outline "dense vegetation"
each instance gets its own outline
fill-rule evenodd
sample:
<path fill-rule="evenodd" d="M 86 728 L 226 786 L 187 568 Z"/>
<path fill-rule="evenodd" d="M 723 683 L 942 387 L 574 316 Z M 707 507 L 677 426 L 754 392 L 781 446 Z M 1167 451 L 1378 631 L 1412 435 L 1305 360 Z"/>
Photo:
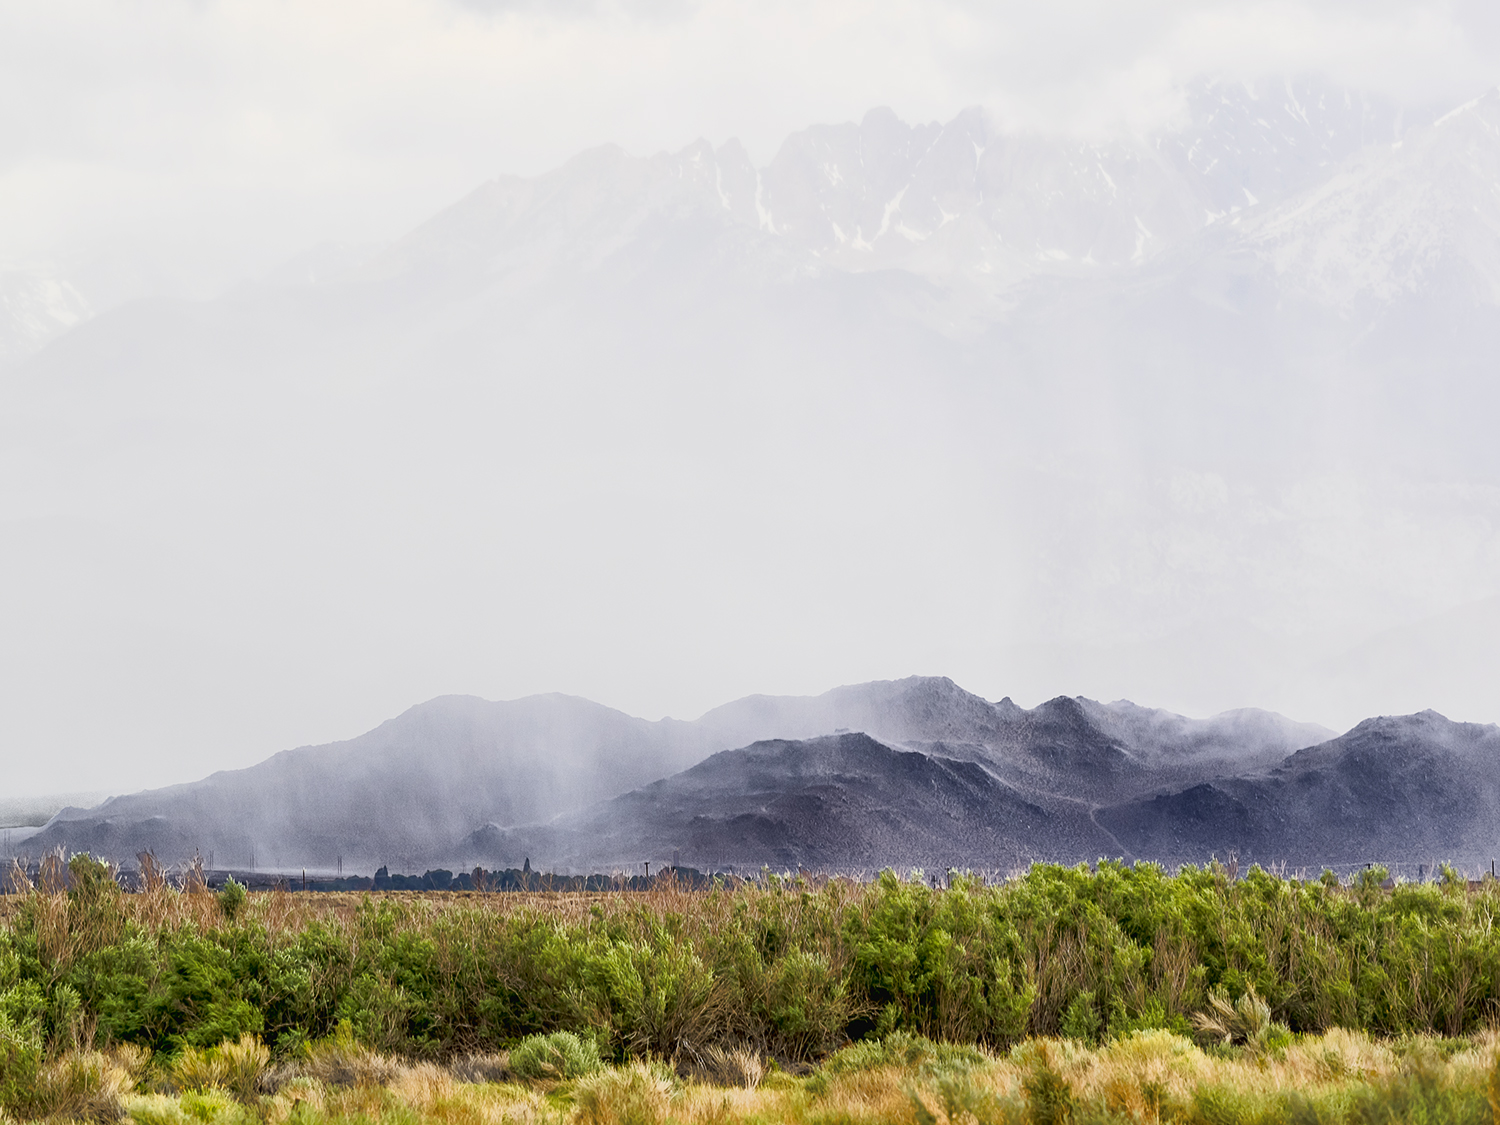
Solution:
<path fill-rule="evenodd" d="M 1035 867 L 1026 876 L 995 887 L 955 877 L 945 890 L 887 875 L 871 885 L 784 883 L 706 892 L 673 890 L 603 895 L 323 896 L 153 889 L 124 895 L 103 866 L 76 856 L 66 877 L 0 900 L 0 1103 L 20 1112 L 39 1068 L 68 1051 L 132 1046 L 159 1064 L 252 1036 L 276 1059 L 303 1058 L 312 1045 L 337 1039 L 408 1060 L 445 1061 L 510 1047 L 535 1034 L 572 1030 L 604 1059 L 700 1060 L 708 1050 L 748 1049 L 788 1066 L 824 1058 L 848 1041 L 910 1036 L 1001 1051 L 1035 1037 L 1063 1037 L 1081 1048 L 1123 1041 L 1149 1028 L 1248 1041 L 1267 1049 L 1337 1026 L 1385 1037 L 1474 1035 L 1500 1017 L 1500 886 L 1472 887 L 1450 873 L 1441 884 L 1383 886 L 1378 868 L 1345 886 L 1332 877 L 1300 883 L 1254 869 L 1236 880 L 1220 866 L 1168 875 L 1155 866 Z M 1236 1025 L 1235 1000 L 1248 1012 L 1250 1032 Z"/>

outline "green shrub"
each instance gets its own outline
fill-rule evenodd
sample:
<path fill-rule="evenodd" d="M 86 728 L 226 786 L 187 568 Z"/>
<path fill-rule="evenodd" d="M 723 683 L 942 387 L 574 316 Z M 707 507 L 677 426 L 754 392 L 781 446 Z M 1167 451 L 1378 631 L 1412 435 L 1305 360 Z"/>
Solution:
<path fill-rule="evenodd" d="M 29 1116 L 37 1106 L 39 1087 L 39 1078 L 43 1055 L 43 1045 L 39 1031 L 35 1026 L 17 1025 L 0 1008 L 0 1110 L 23 1117 Z"/>
<path fill-rule="evenodd" d="M 1265 1108 L 1259 1099 L 1243 1091 L 1223 1086 L 1210 1086 L 1196 1090 L 1186 1116 L 1187 1125 L 1257 1125 L 1264 1120 L 1270 1125 Z"/>
<path fill-rule="evenodd" d="M 557 1081 L 578 1079 L 599 1070 L 602 1064 L 596 1043 L 590 1038 L 583 1038 L 571 1032 L 561 1031 L 552 1033 L 527 1037 L 510 1052 L 509 1066 L 511 1073 L 522 1080 L 535 1081 L 542 1080 Z"/>
<path fill-rule="evenodd" d="M 713 1037 L 715 1013 L 709 1007 L 716 975 L 692 945 L 658 924 L 648 924 L 645 934 L 591 944 L 583 972 L 600 1011 L 607 1016 L 617 1041 L 633 1054 L 674 1055 L 683 1040 L 701 1042 Z"/>
<path fill-rule="evenodd" d="M 227 878 L 217 895 L 220 910 L 226 921 L 233 923 L 247 900 L 248 894 L 247 888 L 237 882 L 231 877 Z"/>
<path fill-rule="evenodd" d="M 1045 1053 L 1037 1053 L 1022 1082 L 1022 1087 L 1027 1103 L 1026 1119 L 1029 1125 L 1063 1125 L 1074 1118 L 1075 1100 L 1072 1088 Z"/>
<path fill-rule="evenodd" d="M 1349 1120 L 1352 1125 L 1405 1125 L 1409 1123 L 1440 1123 L 1444 1125 L 1490 1125 L 1494 1118 L 1486 1090 L 1457 1086 L 1445 1080 L 1441 1060 L 1430 1056 L 1409 1059 L 1400 1074 L 1360 1090 L 1350 1107 Z"/>
<path fill-rule="evenodd" d="M 1094 995 L 1091 991 L 1082 991 L 1071 1002 L 1062 1020 L 1060 1031 L 1063 1036 L 1090 1045 L 1098 1045 L 1102 1026 L 1102 1020 L 1095 1006 Z"/>
<path fill-rule="evenodd" d="M 134 1125 L 251 1125 L 256 1120 L 247 1110 L 224 1091 L 212 1090 L 202 1092 L 186 1093 L 177 1098 L 160 1095 L 139 1095 L 126 1099 L 123 1107 Z"/>

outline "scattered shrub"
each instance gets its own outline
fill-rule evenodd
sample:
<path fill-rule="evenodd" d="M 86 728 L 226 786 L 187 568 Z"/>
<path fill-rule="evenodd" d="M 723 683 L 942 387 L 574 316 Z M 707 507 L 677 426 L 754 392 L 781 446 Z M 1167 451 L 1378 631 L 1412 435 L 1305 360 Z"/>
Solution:
<path fill-rule="evenodd" d="M 189 1092 L 175 1098 L 162 1095 L 138 1095 L 125 1100 L 123 1107 L 133 1125 L 252 1125 L 255 1120 L 247 1109 L 222 1090 L 210 1090 L 201 1092 Z"/>
<path fill-rule="evenodd" d="M 935 1100 L 947 1125 L 957 1125 L 970 1119 L 978 1125 L 1019 1124 L 1024 1119 L 1021 1107 L 996 1096 L 994 1092 L 980 1087 L 968 1073 L 945 1073 L 938 1076 L 934 1083 Z M 918 1125 L 938 1125 L 938 1115 L 927 1104 L 919 1091 L 908 1086 L 906 1093 Z"/>
<path fill-rule="evenodd" d="M 43 1051 L 40 1029 L 33 1023 L 17 1025 L 0 1006 L 0 1110 L 23 1117 L 31 1114 L 37 1106 Z"/>
<path fill-rule="evenodd" d="M 831 1056 L 822 1067 L 822 1073 L 832 1076 L 886 1067 L 897 1067 L 938 1072 L 966 1071 L 990 1061 L 984 1052 L 972 1046 L 934 1042 L 923 1037 L 903 1032 L 896 1032 L 877 1040 L 868 1040 L 850 1045 Z"/>
<path fill-rule="evenodd" d="M 1095 1004 L 1094 993 L 1086 990 L 1077 994 L 1068 1007 L 1061 1023 L 1060 1031 L 1063 1036 L 1090 1045 L 1098 1045 L 1103 1025 Z"/>
<path fill-rule="evenodd" d="M 552 1033 L 527 1037 L 509 1053 L 509 1067 L 511 1074 L 520 1079 L 530 1081 L 562 1081 L 580 1078 L 598 1071 L 602 1065 L 596 1043 L 591 1038 L 583 1038 L 571 1032 L 561 1031 Z"/>
<path fill-rule="evenodd" d="M 1282 1048 L 1292 1040 L 1287 1027 L 1272 1020 L 1269 1005 L 1257 995 L 1253 986 L 1232 1006 L 1222 992 L 1217 991 L 1209 995 L 1209 1009 L 1193 1014 L 1192 1023 L 1201 1038 L 1226 1044 L 1242 1044 L 1257 1050 Z"/>
<path fill-rule="evenodd" d="M 1046 1043 L 1040 1043 L 1037 1050 L 1031 1054 L 1028 1067 L 1022 1082 L 1022 1089 L 1026 1098 L 1026 1120 L 1029 1125 L 1063 1125 L 1074 1118 L 1075 1100 L 1071 1086 L 1058 1070 L 1052 1053 Z"/>
<path fill-rule="evenodd" d="M 217 895 L 220 910 L 226 921 L 233 923 L 244 905 L 248 897 L 247 888 L 240 884 L 231 876 L 227 878 Z"/>

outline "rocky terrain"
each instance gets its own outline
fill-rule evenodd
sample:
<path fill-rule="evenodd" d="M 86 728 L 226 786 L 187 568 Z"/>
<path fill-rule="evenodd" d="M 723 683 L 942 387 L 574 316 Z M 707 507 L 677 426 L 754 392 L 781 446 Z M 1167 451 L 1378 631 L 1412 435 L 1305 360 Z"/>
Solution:
<path fill-rule="evenodd" d="M 521 855 L 572 870 L 631 869 L 645 858 L 678 857 L 686 867 L 798 867 L 867 872 L 885 865 L 1009 870 L 1034 860 L 1081 862 L 1106 856 L 1173 864 L 1217 859 L 1316 868 L 1377 862 L 1432 871 L 1442 861 L 1482 868 L 1500 847 L 1500 727 L 1453 723 L 1434 713 L 1368 720 L 1341 737 L 1255 711 L 1195 723 L 1161 711 L 1061 697 L 1027 712 L 1005 701 L 994 706 L 953 692 L 947 714 L 924 713 L 931 730 L 946 725 L 950 739 L 881 743 L 861 734 L 765 743 L 718 754 L 687 771 L 542 826 L 505 830 L 492 825 L 470 836 L 459 857 L 499 865 Z"/>
<path fill-rule="evenodd" d="M 1115 805 L 1100 811 L 1098 818 L 1130 852 L 1171 862 L 1235 853 L 1245 862 L 1283 862 L 1296 866 L 1400 860 L 1432 866 L 1450 860 L 1485 866 L 1500 850 L 1500 726 L 1454 723 L 1431 711 L 1417 715 L 1369 719 L 1338 738 L 1297 751 L 1271 770 L 1226 778 Z"/>

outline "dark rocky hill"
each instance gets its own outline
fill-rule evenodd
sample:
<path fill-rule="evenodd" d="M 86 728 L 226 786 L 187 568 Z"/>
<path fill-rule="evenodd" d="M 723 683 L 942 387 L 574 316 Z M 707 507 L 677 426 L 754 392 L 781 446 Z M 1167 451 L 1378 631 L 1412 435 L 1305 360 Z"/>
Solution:
<path fill-rule="evenodd" d="M 1413 715 L 1367 719 L 1341 737 L 1299 751 L 1265 773 L 1226 778 L 1119 803 L 1098 812 L 1098 820 L 1130 851 L 1143 857 L 1185 862 L 1233 852 L 1244 862 L 1285 862 L 1293 866 L 1377 862 L 1484 864 L 1500 853 L 1500 726 L 1454 723 L 1433 711 Z"/>
<path fill-rule="evenodd" d="M 890 747 L 860 733 L 797 741 L 775 740 L 717 754 L 685 772 L 544 826 L 506 830 L 489 827 L 470 836 L 464 860 L 498 866 L 527 859 L 548 869 L 603 870 L 634 868 L 644 860 L 679 859 L 685 865 L 708 869 L 760 867 L 856 870 L 892 865 L 941 870 L 948 866 L 1016 867 L 1033 858 L 1086 859 L 1112 852 L 1115 846 L 1080 806 L 1064 803 L 1048 810 L 999 779 L 979 762 Z"/>
<path fill-rule="evenodd" d="M 542 826 L 505 830 L 490 826 L 475 833 L 453 854 L 458 862 L 513 866 L 523 860 L 569 869 L 627 869 L 676 856 L 688 866 L 793 866 L 866 871 L 885 865 L 1003 869 L 1037 859 L 1068 862 L 1111 856 L 1176 863 L 1226 859 L 1303 867 L 1368 863 L 1481 866 L 1500 851 L 1500 727 L 1454 723 L 1435 713 L 1367 720 L 1343 736 L 1288 751 L 1288 724 L 1274 716 L 1245 712 L 1200 723 L 1135 707 L 1062 697 L 1026 712 L 1005 701 L 986 712 L 966 704 L 930 711 L 932 728 L 943 726 L 948 739 L 887 746 L 863 735 L 764 743 L 718 755 L 686 772 Z M 912 682 L 906 694 L 930 701 L 952 685 Z"/>
<path fill-rule="evenodd" d="M 466 838 L 487 824 L 492 834 L 583 810 L 694 766 L 711 755 L 766 739 L 803 740 L 860 731 L 885 749 L 870 752 L 867 774 L 847 754 L 836 772 L 815 782 L 793 769 L 783 780 L 788 790 L 861 816 L 880 805 L 905 828 L 865 832 L 839 854 L 869 866 L 921 855 L 938 864 L 961 859 L 970 845 L 987 856 L 1004 836 L 994 821 L 963 814 L 976 834 L 939 847 L 944 821 L 919 832 L 917 824 L 932 808 L 880 755 L 909 750 L 945 785 L 993 786 L 996 802 L 1015 798 L 1046 812 L 1022 855 L 1051 856 L 1051 842 L 1077 840 L 1080 856 L 1097 847 L 1098 828 L 1077 826 L 1096 805 L 1271 767 L 1293 750 L 1325 740 L 1332 732 L 1262 712 L 1236 712 L 1201 721 L 1134 706 L 1060 697 L 1027 711 L 1007 699 L 991 703 L 944 678 L 914 677 L 840 688 L 816 697 L 751 697 L 714 710 L 693 722 L 641 720 L 582 699 L 552 694 L 498 704 L 466 696 L 433 699 L 351 741 L 284 752 L 248 769 L 223 772 L 194 783 L 112 799 L 93 809 L 66 809 L 26 845 L 36 853 L 56 847 L 128 861 L 148 847 L 169 863 L 201 854 L 219 866 L 329 870 L 342 857 L 346 867 L 409 866 L 467 855 Z M 756 826 L 766 863 L 788 848 L 807 857 L 836 854 L 794 839 L 818 818 L 788 815 Z M 721 763 L 704 775 L 725 778 L 729 802 L 775 791 L 774 771 L 757 773 L 759 789 Z M 731 846 L 731 828 L 716 822 L 700 838 L 726 862 L 749 862 L 755 857 Z M 674 782 L 673 793 L 712 797 L 697 781 Z M 560 846 L 559 856 L 615 855 L 602 846 L 593 850 Z M 902 832 L 932 844 L 901 844 Z M 633 796 L 625 807 L 645 810 Z"/>

